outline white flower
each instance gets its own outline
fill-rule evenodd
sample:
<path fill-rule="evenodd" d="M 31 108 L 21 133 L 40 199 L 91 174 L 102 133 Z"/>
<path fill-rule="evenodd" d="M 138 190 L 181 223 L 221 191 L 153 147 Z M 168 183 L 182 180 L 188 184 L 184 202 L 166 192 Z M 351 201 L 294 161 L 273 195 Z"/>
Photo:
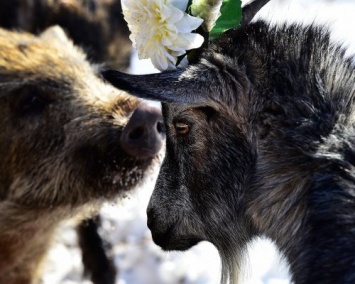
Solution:
<path fill-rule="evenodd" d="M 186 53 L 186 50 L 197 48 L 201 46 L 204 40 L 202 36 L 196 33 L 191 33 L 191 31 L 196 29 L 202 24 L 203 20 L 199 18 L 191 16 L 184 12 L 187 6 L 188 0 L 122 0 L 122 6 L 124 17 L 131 32 L 130 38 L 133 44 L 133 47 L 137 49 L 139 58 L 144 59 L 150 58 L 154 66 L 159 70 L 174 69 L 177 61 L 177 57 Z"/>

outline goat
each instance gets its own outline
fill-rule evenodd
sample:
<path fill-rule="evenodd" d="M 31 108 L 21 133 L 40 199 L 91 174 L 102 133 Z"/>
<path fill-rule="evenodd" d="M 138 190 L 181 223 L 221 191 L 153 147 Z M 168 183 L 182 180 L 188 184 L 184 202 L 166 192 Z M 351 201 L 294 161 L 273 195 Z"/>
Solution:
<path fill-rule="evenodd" d="M 109 82 L 139 97 L 161 101 L 166 130 L 166 153 L 153 194 L 147 209 L 148 223 L 154 242 L 166 250 L 186 250 L 203 240 L 214 243 L 222 259 L 222 283 L 236 283 L 243 252 L 251 239 L 262 235 L 272 239 L 288 261 L 294 283 L 355 283 L 355 99 L 355 68 L 351 57 L 345 57 L 345 50 L 341 45 L 330 40 L 330 32 L 327 28 L 314 25 L 288 24 L 274 26 L 260 20 L 252 23 L 246 21 L 238 28 L 228 31 L 221 37 L 209 43 L 209 47 L 202 51 L 197 61 L 183 68 L 150 75 L 129 75 L 109 69 L 101 73 Z"/>

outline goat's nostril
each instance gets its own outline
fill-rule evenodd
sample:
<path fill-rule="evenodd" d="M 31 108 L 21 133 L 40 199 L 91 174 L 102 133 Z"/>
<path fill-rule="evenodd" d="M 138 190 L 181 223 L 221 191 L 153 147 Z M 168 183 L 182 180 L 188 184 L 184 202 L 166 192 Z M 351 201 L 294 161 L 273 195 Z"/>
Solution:
<path fill-rule="evenodd" d="M 154 219 L 154 215 L 153 210 L 149 210 L 148 208 L 147 213 L 147 225 L 150 230 L 153 226 Z"/>
<path fill-rule="evenodd" d="M 139 126 L 134 129 L 129 133 L 128 138 L 131 140 L 137 140 L 142 138 L 144 134 L 144 127 Z"/>
<path fill-rule="evenodd" d="M 158 133 L 163 134 L 165 134 L 165 126 L 163 122 L 162 121 L 158 121 L 157 124 L 157 129 Z"/>

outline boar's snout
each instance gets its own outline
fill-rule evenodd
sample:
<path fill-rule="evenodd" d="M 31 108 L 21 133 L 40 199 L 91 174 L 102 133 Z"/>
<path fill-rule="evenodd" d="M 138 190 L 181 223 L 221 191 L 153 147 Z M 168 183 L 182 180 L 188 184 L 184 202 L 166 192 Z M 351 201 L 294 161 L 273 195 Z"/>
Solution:
<path fill-rule="evenodd" d="M 161 111 L 159 108 L 142 103 L 133 113 L 129 121 L 123 130 L 120 143 L 123 149 L 129 154 L 140 159 L 149 158 L 158 154 L 161 149 L 165 135 L 163 120 Z"/>

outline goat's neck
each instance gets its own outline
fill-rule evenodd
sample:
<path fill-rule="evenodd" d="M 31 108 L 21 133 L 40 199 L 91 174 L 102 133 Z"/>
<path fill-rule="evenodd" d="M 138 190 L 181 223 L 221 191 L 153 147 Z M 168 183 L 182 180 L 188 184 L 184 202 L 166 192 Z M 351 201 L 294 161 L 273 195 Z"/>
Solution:
<path fill-rule="evenodd" d="M 249 213 L 254 224 L 261 234 L 264 234 L 273 240 L 286 257 L 290 264 L 291 273 L 295 283 L 355 283 L 355 192 L 354 185 L 355 176 L 352 169 L 344 169 L 339 165 L 330 163 L 328 170 L 312 168 L 312 165 L 302 165 L 301 160 L 299 164 L 291 163 L 281 163 L 272 165 L 272 159 L 266 164 L 258 164 L 259 169 L 265 174 L 258 180 L 258 185 L 249 207 Z"/>

